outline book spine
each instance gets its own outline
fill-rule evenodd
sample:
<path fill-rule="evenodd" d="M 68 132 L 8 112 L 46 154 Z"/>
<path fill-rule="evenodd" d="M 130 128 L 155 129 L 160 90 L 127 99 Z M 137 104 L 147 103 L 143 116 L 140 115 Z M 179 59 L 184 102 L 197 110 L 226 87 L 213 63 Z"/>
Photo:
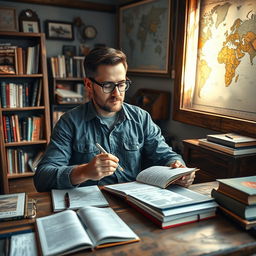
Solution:
<path fill-rule="evenodd" d="M 239 216 L 244 219 L 251 219 L 256 218 L 256 206 L 254 206 L 255 210 L 254 218 L 253 216 L 247 216 L 247 209 L 251 208 L 250 207 L 243 204 L 236 200 L 221 193 L 213 189 L 212 192 L 212 197 L 215 198 L 216 202 L 220 204 L 222 206 L 233 212 Z"/>
<path fill-rule="evenodd" d="M 5 82 L 1 82 L 1 100 L 2 108 L 6 108 L 7 107 L 6 96 L 6 84 Z"/>

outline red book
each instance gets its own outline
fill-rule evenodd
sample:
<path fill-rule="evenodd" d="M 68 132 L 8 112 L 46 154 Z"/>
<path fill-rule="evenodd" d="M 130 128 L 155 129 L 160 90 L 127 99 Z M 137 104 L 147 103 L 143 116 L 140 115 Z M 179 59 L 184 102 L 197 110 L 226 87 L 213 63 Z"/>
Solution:
<path fill-rule="evenodd" d="M 175 227 L 179 226 L 204 220 L 212 218 L 216 216 L 215 211 L 216 210 L 212 211 L 212 210 L 204 212 L 200 214 L 196 214 L 189 216 L 184 217 L 172 220 L 173 221 L 163 222 L 162 222 L 156 218 L 145 211 L 141 208 L 129 201 L 127 201 L 129 204 L 139 212 L 143 214 L 146 217 L 159 226 L 163 229 L 166 229 Z"/>

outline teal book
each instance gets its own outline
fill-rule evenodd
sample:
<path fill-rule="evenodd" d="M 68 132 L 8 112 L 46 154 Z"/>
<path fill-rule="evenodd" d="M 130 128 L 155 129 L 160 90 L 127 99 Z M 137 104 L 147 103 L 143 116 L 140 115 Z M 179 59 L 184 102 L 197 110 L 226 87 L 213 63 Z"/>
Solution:
<path fill-rule="evenodd" d="M 256 176 L 250 176 L 246 177 L 233 178 L 223 179 L 217 179 L 219 182 L 219 186 L 218 191 L 227 195 L 243 203 L 250 205 L 256 205 Z"/>
<path fill-rule="evenodd" d="M 212 191 L 212 197 L 215 198 L 216 202 L 220 204 L 222 206 L 236 214 L 242 218 L 248 220 L 252 220 L 256 219 L 256 205 L 252 205 L 250 206 L 242 203 L 220 192 L 214 189 Z"/>

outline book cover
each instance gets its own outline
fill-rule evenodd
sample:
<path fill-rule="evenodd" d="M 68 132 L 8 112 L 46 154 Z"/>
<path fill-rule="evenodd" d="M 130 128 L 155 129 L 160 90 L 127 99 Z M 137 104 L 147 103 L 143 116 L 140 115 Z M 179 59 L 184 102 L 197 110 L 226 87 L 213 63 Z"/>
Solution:
<path fill-rule="evenodd" d="M 215 198 L 216 202 L 220 204 L 220 205 L 233 212 L 242 218 L 247 220 L 251 220 L 256 218 L 256 205 L 249 206 L 238 201 L 214 189 L 212 191 L 212 197 Z"/>
<path fill-rule="evenodd" d="M 226 207 L 219 206 L 219 207 L 224 214 L 225 214 L 236 222 L 245 229 L 247 230 L 253 227 L 256 227 L 256 219 L 252 220 L 246 220 L 237 215 L 231 211 L 225 208 Z"/>
<path fill-rule="evenodd" d="M 237 156 L 238 155 L 242 155 L 256 153 L 256 146 L 247 147 L 235 148 L 230 147 L 219 144 L 209 141 L 206 139 L 199 139 L 199 145 L 203 147 L 205 147 L 209 149 L 214 149 L 219 151 L 224 152 L 228 154 Z"/>
<path fill-rule="evenodd" d="M 251 205 L 256 204 L 256 176 L 248 176 L 246 177 L 231 178 L 225 179 L 217 179 L 219 182 L 219 186 L 218 191 L 219 191 L 228 195 L 229 196 L 234 198 L 246 204 Z"/>
<path fill-rule="evenodd" d="M 213 142 L 217 143 L 231 147 L 237 148 L 241 147 L 252 146 L 256 146 L 256 138 L 248 137 L 249 136 L 244 136 L 233 133 L 228 133 L 224 134 L 221 134 L 207 135 L 207 140 Z"/>
<path fill-rule="evenodd" d="M 0 221 L 3 221 L 15 219 L 20 219 L 24 218 L 25 212 L 25 205 L 26 197 L 25 193 L 15 193 L 17 194 L 12 194 L 0 195 Z"/>

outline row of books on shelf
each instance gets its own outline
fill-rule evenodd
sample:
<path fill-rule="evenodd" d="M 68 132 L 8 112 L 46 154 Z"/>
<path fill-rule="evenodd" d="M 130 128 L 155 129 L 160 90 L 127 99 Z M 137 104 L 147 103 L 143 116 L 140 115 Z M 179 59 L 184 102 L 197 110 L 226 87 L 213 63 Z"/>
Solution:
<path fill-rule="evenodd" d="M 24 48 L 7 44 L 8 45 L 4 44 L 5 45 L 0 45 L 0 74 L 7 75 L 14 75 L 33 74 L 37 74 L 39 69 L 39 55 L 40 48 L 39 44 L 34 46 L 31 46 Z"/>
<path fill-rule="evenodd" d="M 86 56 L 77 56 L 69 57 L 62 55 L 58 55 L 58 56 L 50 58 L 52 73 L 53 77 L 65 78 L 72 77 L 77 77 L 82 78 L 80 77 L 85 77 L 84 65 L 83 64 L 85 57 Z"/>
<path fill-rule="evenodd" d="M 18 115 L 14 114 L 16 115 L 3 115 L 2 120 L 3 118 L 3 121 L 4 139 L 6 143 L 12 142 L 31 141 L 37 141 L 43 138 L 43 116 L 37 116 L 21 117 L 21 119 Z"/>
<path fill-rule="evenodd" d="M 33 157 L 30 152 L 27 152 L 22 149 L 13 149 L 9 148 L 6 150 L 7 166 L 7 173 L 10 174 L 19 174 L 27 172 L 35 172 L 38 164 L 41 159 L 43 155 L 43 151 L 40 151 Z"/>
<path fill-rule="evenodd" d="M 32 106 L 30 107 L 40 106 L 41 101 L 42 87 L 42 81 L 41 79 L 37 79 L 32 83 L 13 83 L 1 82 L 0 87 L 1 85 L 0 92 L 0 106 L 3 108 L 18 108 L 27 107 Z"/>
<path fill-rule="evenodd" d="M 212 192 L 212 196 L 220 206 L 220 209 L 227 215 L 242 226 L 242 227 L 246 229 L 250 229 L 256 226 L 256 176 L 247 176 L 249 177 L 244 177 L 224 179 L 218 179 L 219 183 L 219 186 L 217 190 L 213 189 Z"/>
<path fill-rule="evenodd" d="M 241 135 L 233 133 L 228 133 L 224 134 L 220 134 L 208 135 L 206 139 L 199 139 L 199 145 L 206 148 L 220 151 L 232 155 L 242 155 L 256 153 L 256 138 Z"/>

